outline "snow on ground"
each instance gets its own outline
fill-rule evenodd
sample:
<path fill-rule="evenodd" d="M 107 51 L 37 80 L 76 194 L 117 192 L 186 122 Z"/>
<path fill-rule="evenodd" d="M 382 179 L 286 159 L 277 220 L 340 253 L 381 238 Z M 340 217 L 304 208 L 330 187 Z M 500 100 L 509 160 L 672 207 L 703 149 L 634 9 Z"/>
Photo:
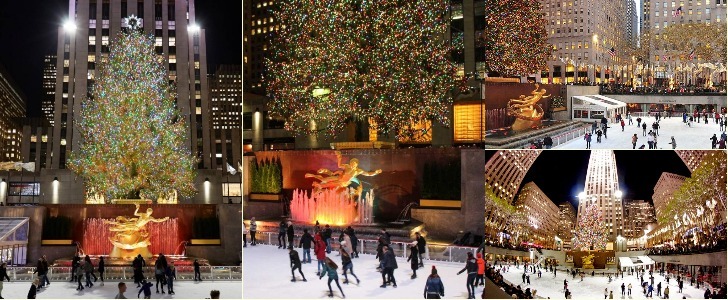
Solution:
<path fill-rule="evenodd" d="M 584 281 L 580 283 L 580 277 L 578 276 L 574 279 L 563 270 L 559 268 L 555 279 L 552 273 L 542 272 L 542 277 L 538 278 L 536 274 L 530 273 L 530 277 L 531 285 L 522 284 L 523 266 L 518 269 L 511 265 L 509 272 L 502 273 L 506 281 L 516 285 L 520 285 L 522 289 L 530 288 L 537 291 L 537 296 L 544 298 L 549 297 L 552 299 L 564 299 L 563 282 L 565 278 L 568 282 L 568 288 L 571 292 L 574 299 L 604 299 L 604 287 L 612 291 L 615 299 L 648 299 L 642 293 L 642 289 L 640 286 L 640 279 L 634 275 L 628 276 L 626 272 L 623 278 L 619 278 L 609 283 L 606 276 L 597 275 L 593 277 L 590 275 L 585 276 Z M 677 281 L 672 277 L 669 284 L 670 296 L 671 299 L 680 299 L 684 296 L 689 299 L 702 299 L 705 288 L 698 289 L 690 286 L 689 280 L 684 282 L 683 293 L 678 293 Z M 655 281 L 655 291 L 653 291 L 652 299 L 659 298 L 656 291 L 658 282 L 662 282 L 662 290 L 668 285 L 663 276 L 654 273 Z M 621 296 L 621 284 L 624 283 L 626 288 L 632 282 L 632 296 Z M 649 275 L 645 275 L 645 280 L 649 281 Z M 595 273 L 599 273 L 604 270 L 595 270 Z M 609 271 L 616 272 L 614 269 Z"/>
<path fill-rule="evenodd" d="M 199 299 L 210 298 L 210 290 L 218 290 L 221 292 L 221 298 L 228 299 L 241 299 L 242 295 L 241 284 L 239 281 L 235 282 L 231 281 L 205 281 L 197 283 L 193 281 L 174 281 L 174 287 L 175 295 L 163 294 L 156 294 L 153 286 L 151 299 Z M 113 299 L 118 292 L 118 281 L 106 281 L 104 286 L 100 286 L 100 281 L 93 283 L 95 284 L 91 289 L 87 288 L 82 291 L 76 291 L 77 283 L 65 281 L 53 281 L 51 277 L 51 285 L 40 290 L 37 295 L 38 299 L 50 298 L 55 299 Z M 24 281 L 15 281 L 13 282 L 3 282 L 1 297 L 9 299 L 26 299 L 32 282 Z M 136 299 L 138 291 L 133 281 L 126 281 L 127 290 L 124 295 L 130 299 Z M 144 297 L 142 292 L 140 299 Z"/>
<path fill-rule="evenodd" d="M 709 140 L 714 133 L 720 139 L 719 125 L 712 119 L 708 119 L 709 123 L 691 123 L 691 128 L 682 122 L 682 117 L 661 118 L 659 133 L 657 140 L 658 149 L 672 149 L 670 137 L 674 135 L 677 145 L 677 149 L 711 149 L 711 141 Z M 608 138 L 602 137 L 602 142 L 598 144 L 596 134 L 592 135 L 591 149 L 632 149 L 631 136 L 636 133 L 638 137 L 637 146 L 638 149 L 643 143 L 648 150 L 647 137 L 642 135 L 642 129 L 637 127 L 635 118 L 633 116 L 633 125 L 630 126 L 626 120 L 624 133 L 618 123 L 610 123 L 608 130 Z M 586 149 L 586 142 L 583 138 L 578 138 L 553 148 L 555 149 Z M 644 117 L 642 121 L 647 121 L 647 132 L 651 131 L 651 126 L 655 119 L 654 117 Z"/>
<path fill-rule="evenodd" d="M 244 299 L 255 298 L 279 298 L 288 299 L 292 298 L 303 299 L 317 298 L 328 299 L 327 275 L 320 280 L 316 274 L 317 268 L 316 260 L 312 250 L 312 264 L 302 264 L 303 271 L 308 281 L 304 282 L 296 269 L 297 282 L 291 282 L 291 272 L 287 250 L 277 249 L 277 246 L 259 245 L 254 247 L 249 245 L 243 252 L 243 295 Z M 409 262 L 405 258 L 397 257 L 398 268 L 394 272 L 398 287 L 379 288 L 382 283 L 381 273 L 377 272 L 378 261 L 374 255 L 360 254 L 359 258 L 353 259 L 354 271 L 361 280 L 360 284 L 341 284 L 343 290 L 347 298 L 359 299 L 368 298 L 404 299 L 411 298 L 422 298 L 427 277 L 430 273 L 433 264 L 437 268 L 445 289 L 445 298 L 467 298 L 466 280 L 467 273 L 457 274 L 466 264 L 425 260 L 425 267 L 418 270 L 416 279 L 410 279 L 412 273 Z M 337 256 L 338 252 L 333 252 L 329 255 L 339 267 L 339 283 L 345 278 L 341 274 L 341 258 Z M 341 298 L 341 294 L 333 281 L 332 288 L 334 292 L 334 299 Z M 479 298 L 483 290 L 483 286 L 477 286 L 475 297 Z M 302 259 L 303 250 L 297 247 L 297 250 Z M 354 278 L 349 274 L 350 281 L 355 282 Z"/>

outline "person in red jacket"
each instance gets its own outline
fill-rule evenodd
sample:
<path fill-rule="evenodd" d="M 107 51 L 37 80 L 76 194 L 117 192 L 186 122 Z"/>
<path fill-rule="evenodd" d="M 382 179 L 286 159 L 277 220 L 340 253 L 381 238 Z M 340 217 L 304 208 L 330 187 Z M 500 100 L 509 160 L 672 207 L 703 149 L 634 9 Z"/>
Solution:
<path fill-rule="evenodd" d="M 477 265 L 477 270 L 476 287 L 478 284 L 484 286 L 484 279 L 485 265 L 485 261 L 483 258 L 482 253 L 477 253 L 477 257 L 476 261 Z"/>
<path fill-rule="evenodd" d="M 324 265 L 326 256 L 326 244 L 323 239 L 320 232 L 315 233 L 314 242 L 314 252 L 317 259 L 317 275 L 320 275 L 321 269 Z"/>

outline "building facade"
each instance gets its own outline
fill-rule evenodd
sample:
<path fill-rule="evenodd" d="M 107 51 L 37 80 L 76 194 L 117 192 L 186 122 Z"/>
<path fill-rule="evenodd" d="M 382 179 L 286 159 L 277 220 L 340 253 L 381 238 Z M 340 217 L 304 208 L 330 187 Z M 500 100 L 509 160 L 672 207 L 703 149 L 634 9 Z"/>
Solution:
<path fill-rule="evenodd" d="M 80 145 L 80 134 L 73 126 L 78 119 L 82 99 L 87 96 L 94 83 L 94 78 L 100 74 L 96 64 L 109 55 L 109 44 L 121 30 L 128 30 L 124 19 L 133 15 L 142 19 L 142 30 L 155 38 L 156 52 L 164 58 L 164 63 L 169 71 L 169 81 L 176 83 L 177 106 L 190 125 L 186 145 L 200 160 L 199 169 L 209 169 L 212 165 L 210 130 L 210 106 L 208 94 L 205 31 L 196 25 L 194 1 L 178 0 L 159 1 L 151 0 L 135 1 L 113 0 L 108 1 L 86 0 L 74 0 L 70 2 L 68 13 L 68 25 L 58 29 L 56 95 L 54 106 L 54 131 L 52 145 L 53 156 L 50 168 L 65 169 L 67 155 Z"/>
<path fill-rule="evenodd" d="M 559 211 L 559 219 L 557 235 L 561 240 L 563 244 L 563 248 L 567 249 L 571 249 L 571 242 L 574 236 L 574 228 L 577 223 L 577 214 L 576 210 L 573 205 L 569 202 L 564 202 L 558 205 Z"/>
<path fill-rule="evenodd" d="M 265 94 L 264 78 L 265 62 L 265 58 L 269 55 L 270 42 L 273 38 L 273 34 L 280 29 L 280 25 L 276 24 L 274 16 L 272 12 L 273 1 L 265 0 L 243 0 L 243 20 L 244 24 L 243 37 L 243 64 L 244 88 L 245 92 L 261 95 Z"/>
<path fill-rule="evenodd" d="M 2 103 L 2 107 L 0 107 L 0 161 L 21 161 L 21 141 L 22 137 L 20 120 L 26 116 L 26 98 L 4 67 L 0 65 L 0 103 Z"/>
<path fill-rule="evenodd" d="M 624 217 L 625 221 L 623 233 L 623 237 L 628 238 L 638 238 L 645 235 L 645 230 L 648 230 L 648 225 L 656 223 L 655 210 L 652 204 L 644 200 L 633 200 L 631 201 L 624 201 Z"/>
<path fill-rule="evenodd" d="M 638 18 L 639 14 L 637 10 L 637 5 L 635 0 L 625 0 L 626 10 L 626 23 L 627 27 L 625 33 L 625 37 L 626 41 L 632 45 L 637 45 L 639 37 L 639 20 Z"/>
<path fill-rule="evenodd" d="M 622 192 L 620 192 L 616 163 L 614 152 L 610 150 L 592 150 L 590 156 L 588 165 L 584 191 L 579 197 L 578 215 L 585 211 L 587 204 L 593 200 L 601 211 L 610 240 L 615 241 L 618 236 L 623 234 L 624 223 L 623 213 Z"/>
<path fill-rule="evenodd" d="M 550 247 L 554 243 L 559 227 L 560 210 L 555 203 L 547 196 L 543 192 L 534 182 L 528 182 L 523 187 L 519 193 L 515 203 L 516 209 L 524 213 L 528 221 L 530 241 L 536 244 Z"/>
<path fill-rule="evenodd" d="M 492 192 L 495 196 L 506 200 L 511 204 L 514 200 L 522 181 L 528 171 L 540 154 L 542 150 L 525 151 L 513 150 L 500 150 L 485 164 L 485 177 L 486 197 L 488 197 L 488 191 Z"/>
<path fill-rule="evenodd" d="M 704 157 L 710 153 L 710 151 L 702 150 L 675 150 L 675 151 L 689 169 L 691 173 L 695 171 L 700 165 Z"/>
<path fill-rule="evenodd" d="M 663 215 L 667 204 L 672 198 L 672 195 L 678 190 L 687 178 L 683 176 L 667 172 L 663 172 L 655 185 L 653 189 L 653 194 L 652 198 L 655 211 L 655 216 L 659 218 L 668 217 Z"/>
<path fill-rule="evenodd" d="M 242 158 L 242 137 L 241 133 L 242 113 L 242 78 L 240 65 L 221 65 L 209 79 L 212 113 L 212 134 L 214 158 L 212 164 L 212 168 L 228 173 L 230 167 L 236 169 Z M 236 203 L 241 200 L 241 188 L 239 182 L 228 182 L 223 183 L 223 197 Z"/>
<path fill-rule="evenodd" d="M 57 56 L 53 54 L 44 56 L 43 73 L 43 79 L 42 86 L 43 90 L 41 106 L 43 116 L 46 120 L 46 122 L 52 126 L 54 123 L 54 108 L 56 84 L 56 68 Z"/>
<path fill-rule="evenodd" d="M 608 52 L 612 49 L 618 52 L 628 42 L 629 30 L 631 18 L 629 14 L 637 11 L 628 9 L 629 5 L 626 0 L 614 1 L 580 0 L 563 1 L 559 0 L 541 0 L 544 17 L 547 21 L 548 42 L 553 46 L 554 51 L 548 62 L 548 72 L 542 72 L 536 80 L 545 83 L 595 82 L 599 83 L 613 80 L 622 81 L 626 80 L 627 75 L 615 71 L 614 65 L 622 63 L 619 56 L 614 57 Z"/>

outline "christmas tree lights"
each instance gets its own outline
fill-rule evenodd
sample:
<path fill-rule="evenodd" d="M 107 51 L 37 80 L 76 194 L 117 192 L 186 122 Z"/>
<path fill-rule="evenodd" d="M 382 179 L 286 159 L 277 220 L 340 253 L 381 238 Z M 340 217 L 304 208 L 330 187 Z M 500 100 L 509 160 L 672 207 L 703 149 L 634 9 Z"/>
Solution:
<path fill-rule="evenodd" d="M 580 215 L 578 221 L 573 242 L 574 249 L 589 250 L 601 250 L 606 249 L 607 235 L 606 227 L 604 223 L 604 219 L 600 209 L 592 200 L 585 208 L 585 211 Z"/>

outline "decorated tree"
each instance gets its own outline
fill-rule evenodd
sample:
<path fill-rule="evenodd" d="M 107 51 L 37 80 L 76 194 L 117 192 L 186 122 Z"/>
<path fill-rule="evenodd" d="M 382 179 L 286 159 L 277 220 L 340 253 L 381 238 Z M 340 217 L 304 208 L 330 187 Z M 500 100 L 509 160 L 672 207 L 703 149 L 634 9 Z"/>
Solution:
<path fill-rule="evenodd" d="M 658 222 L 663 223 L 668 223 L 686 216 L 694 219 L 700 215 L 708 216 L 713 220 L 720 219 L 725 216 L 726 206 L 726 151 L 708 151 L 696 169 L 692 172 L 691 177 L 686 179 L 679 188 L 668 201 L 665 207 L 664 212 L 657 216 Z"/>
<path fill-rule="evenodd" d="M 130 21 L 130 30 L 120 33 L 110 46 L 110 53 L 107 59 L 101 61 L 99 74 L 93 86 L 91 97 L 83 99 L 78 129 L 82 137 L 79 147 L 74 149 L 69 158 L 69 168 L 85 179 L 86 187 L 94 193 L 110 198 L 134 198 L 153 199 L 167 197 L 175 192 L 185 197 L 195 193 L 194 181 L 196 160 L 184 143 L 188 129 L 185 119 L 175 107 L 174 89 L 168 80 L 163 58 L 155 52 L 153 36 L 146 36 Z"/>
<path fill-rule="evenodd" d="M 726 62 L 726 45 L 727 41 L 726 26 L 720 23 L 709 24 L 703 23 L 689 23 L 687 24 L 675 24 L 665 27 L 660 34 L 659 42 L 655 44 L 660 49 L 666 49 L 665 54 L 672 57 L 673 60 L 689 61 L 689 54 L 694 50 L 695 56 L 693 61 L 697 62 L 700 57 L 700 62 L 715 63 Z"/>
<path fill-rule="evenodd" d="M 497 72 L 504 76 L 522 76 L 542 71 L 547 69 L 547 62 L 553 50 L 553 46 L 547 43 L 546 21 L 543 14 L 540 1 L 504 0 L 485 0 L 485 8 L 486 28 L 480 38 L 484 40 L 485 48 L 486 70 Z"/>
<path fill-rule="evenodd" d="M 406 128 L 423 120 L 434 120 L 446 125 L 450 122 L 447 116 L 454 88 L 464 86 L 456 81 L 456 66 L 448 59 L 450 48 L 443 37 L 449 24 L 446 15 L 449 2 L 441 0 L 416 0 L 408 1 L 392 0 L 374 1 L 352 0 L 305 0 L 301 1 L 278 1 L 274 14 L 280 27 L 272 44 L 274 56 L 265 62 L 268 70 L 267 86 L 271 97 L 270 110 L 285 120 L 285 128 L 299 134 L 316 134 L 321 131 L 330 136 L 337 135 L 350 121 L 372 121 L 379 133 L 393 132 L 398 135 L 408 134 Z"/>
<path fill-rule="evenodd" d="M 604 219 L 600 209 L 595 203 L 590 201 L 590 203 L 586 205 L 584 212 L 580 214 L 576 228 L 573 244 L 575 249 L 592 250 L 606 249 L 607 235 L 606 227 L 604 225 Z"/>

